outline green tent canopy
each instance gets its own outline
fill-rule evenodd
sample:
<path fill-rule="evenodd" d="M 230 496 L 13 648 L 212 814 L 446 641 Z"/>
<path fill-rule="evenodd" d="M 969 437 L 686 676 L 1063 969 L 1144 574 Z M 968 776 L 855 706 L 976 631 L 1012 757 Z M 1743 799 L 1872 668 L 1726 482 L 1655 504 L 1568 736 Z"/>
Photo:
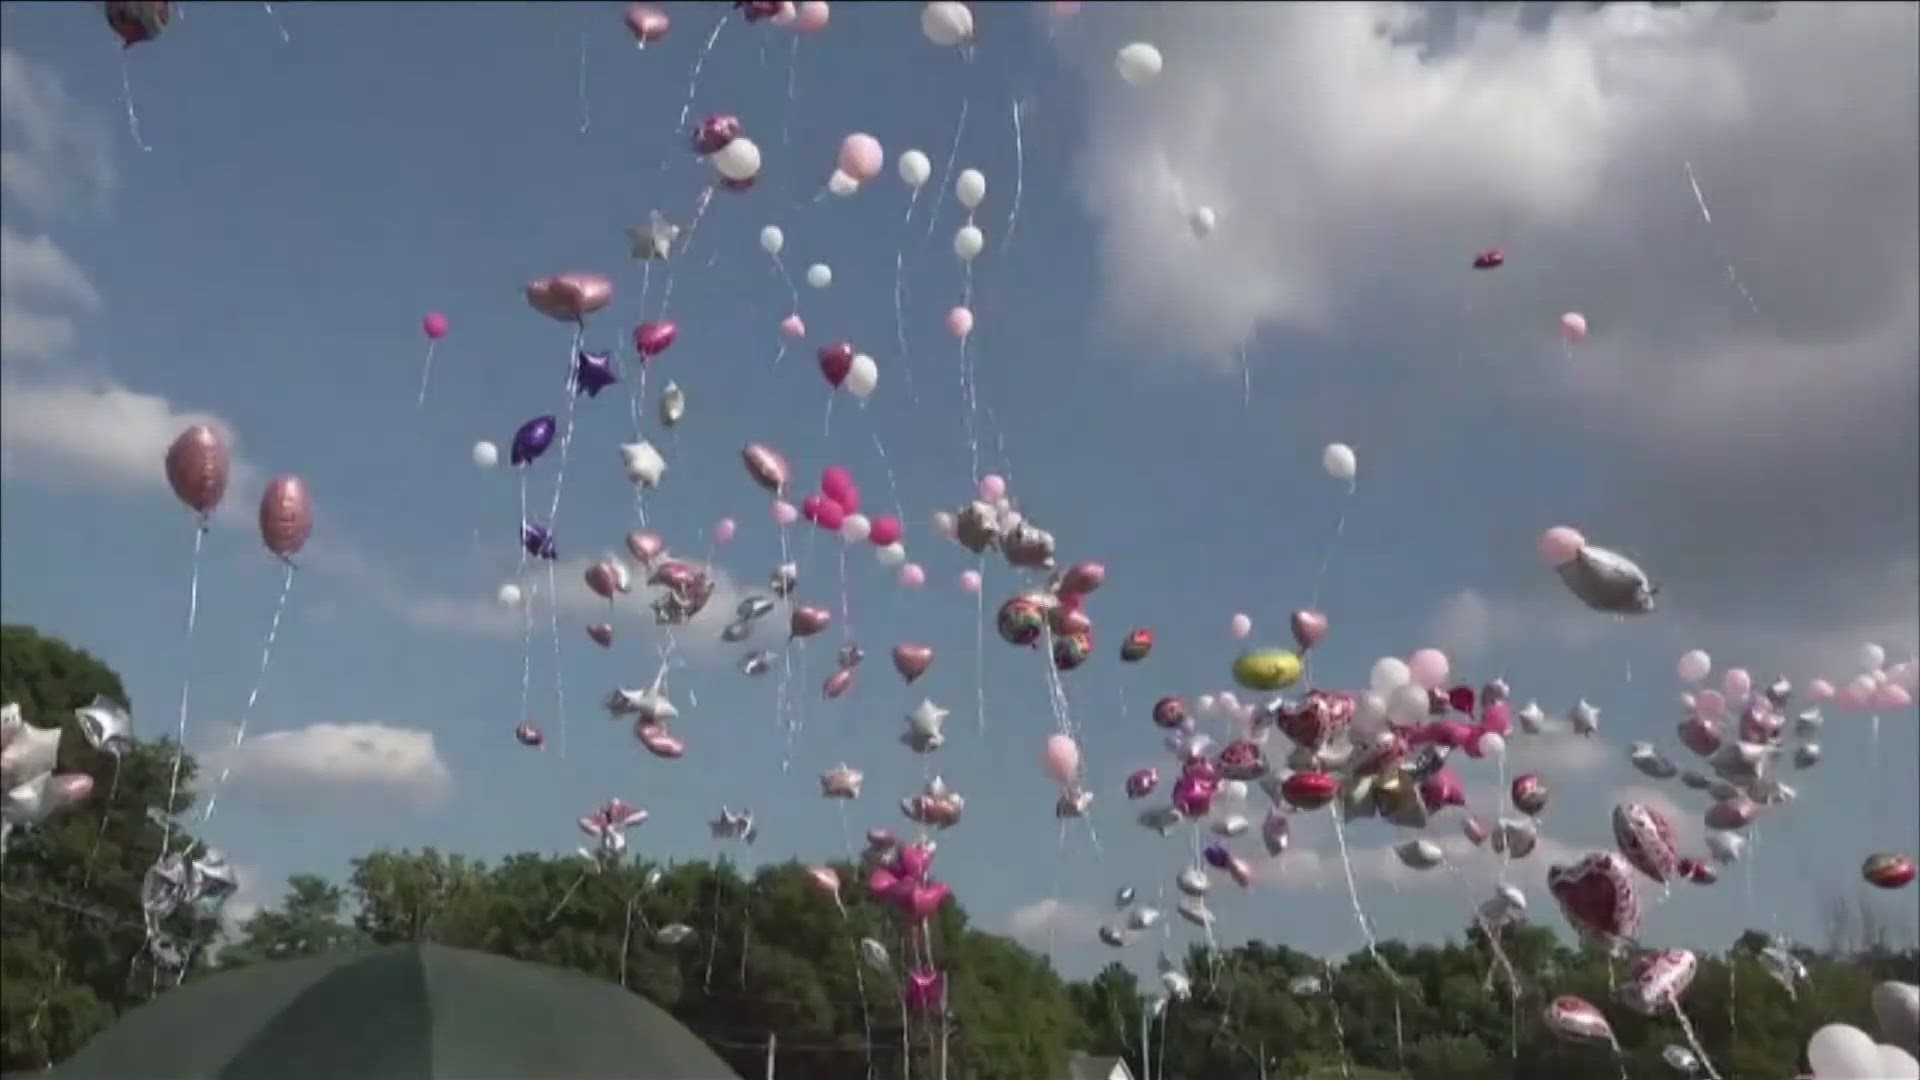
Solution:
<path fill-rule="evenodd" d="M 740 1080 L 722 1060 L 662 1009 L 624 989 L 576 972 L 435 945 L 407 945 L 373 951 L 260 964 L 185 985 L 128 1014 L 53 1071 L 54 1080 L 366 1080 Z"/>

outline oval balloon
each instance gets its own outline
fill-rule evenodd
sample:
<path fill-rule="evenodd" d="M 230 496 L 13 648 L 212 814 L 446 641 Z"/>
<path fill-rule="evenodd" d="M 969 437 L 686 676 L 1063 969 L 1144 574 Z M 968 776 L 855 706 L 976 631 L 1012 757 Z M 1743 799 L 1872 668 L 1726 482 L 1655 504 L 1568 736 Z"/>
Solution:
<path fill-rule="evenodd" d="M 292 475 L 282 475 L 270 482 L 262 496 L 259 511 L 259 527 L 263 543 L 269 551 L 283 559 L 290 559 L 302 549 L 311 535 L 313 523 L 311 498 L 303 479 Z"/>

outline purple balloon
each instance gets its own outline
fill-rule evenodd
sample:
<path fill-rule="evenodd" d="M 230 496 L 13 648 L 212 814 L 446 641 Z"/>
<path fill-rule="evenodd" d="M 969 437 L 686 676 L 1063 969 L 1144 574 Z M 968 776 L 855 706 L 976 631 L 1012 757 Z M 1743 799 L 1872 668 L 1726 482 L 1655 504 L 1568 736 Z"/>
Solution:
<path fill-rule="evenodd" d="M 549 560 L 557 559 L 557 546 L 551 528 L 532 522 L 525 522 L 522 527 L 521 542 L 528 555 Z"/>
<path fill-rule="evenodd" d="M 1216 841 L 1207 845 L 1204 851 L 1204 857 L 1206 862 L 1215 869 L 1226 869 L 1232 861 L 1231 853 L 1224 843 Z"/>
<path fill-rule="evenodd" d="M 597 397 L 598 393 L 618 380 L 614 367 L 612 353 L 581 350 L 576 355 L 573 376 L 573 388 L 576 395 L 584 391 L 589 397 Z"/>
<path fill-rule="evenodd" d="M 545 453 L 552 443 L 556 433 L 556 418 L 550 415 L 530 419 L 518 429 L 511 444 L 510 460 L 514 466 L 523 466 L 529 464 Z"/>

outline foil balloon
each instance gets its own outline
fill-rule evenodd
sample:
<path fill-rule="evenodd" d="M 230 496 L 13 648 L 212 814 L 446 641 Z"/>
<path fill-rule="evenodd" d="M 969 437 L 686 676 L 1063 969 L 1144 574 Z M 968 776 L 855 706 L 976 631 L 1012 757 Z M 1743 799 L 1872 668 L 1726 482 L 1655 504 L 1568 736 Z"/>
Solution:
<path fill-rule="evenodd" d="M 1048 629 L 1048 612 L 1055 602 L 1052 597 L 1039 594 L 1024 594 L 1009 599 L 1002 606 L 996 616 L 996 629 L 1002 639 L 1011 645 L 1029 647 L 1036 646 Z"/>
<path fill-rule="evenodd" d="M 1221 750 L 1218 756 L 1218 769 L 1227 780 L 1245 783 L 1257 781 L 1268 775 L 1269 767 L 1263 751 L 1258 743 L 1249 739 L 1238 739 L 1231 742 Z"/>
<path fill-rule="evenodd" d="M 1506 258 L 1503 250 L 1499 248 L 1489 248 L 1478 253 L 1472 258 L 1471 265 L 1473 269 L 1485 271 L 1499 268 L 1504 265 Z"/>
<path fill-rule="evenodd" d="M 550 415 L 533 418 L 522 424 L 513 437 L 510 450 L 510 463 L 516 466 L 527 466 L 545 453 L 554 441 L 557 429 L 556 418 Z"/>
<path fill-rule="evenodd" d="M 1060 671 L 1072 671 L 1083 665 L 1093 655 L 1094 647 L 1091 631 L 1080 630 L 1063 634 L 1055 637 L 1052 643 L 1051 656 L 1055 668 Z"/>
<path fill-rule="evenodd" d="M 776 495 L 786 489 L 790 474 L 786 460 L 779 452 L 763 444 L 749 442 L 742 452 L 743 462 L 750 477 L 765 490 Z"/>
<path fill-rule="evenodd" d="M 1544 1018 L 1547 1027 L 1555 1035 L 1565 1040 L 1577 1043 L 1612 1044 L 1615 1038 L 1610 1023 L 1599 1009 L 1584 999 L 1568 995 L 1555 998 L 1545 1009 Z"/>
<path fill-rule="evenodd" d="M 1303 653 L 1310 650 L 1323 640 L 1328 630 L 1328 620 L 1324 614 L 1316 610 L 1302 609 L 1292 613 L 1289 620 L 1292 633 L 1297 647 Z"/>
<path fill-rule="evenodd" d="M 742 125 L 738 117 L 730 114 L 714 114 L 705 118 L 694 131 L 692 138 L 692 147 L 696 153 L 706 157 L 717 153 L 739 138 L 742 132 Z"/>
<path fill-rule="evenodd" d="M 1690 715 L 1679 724 L 1676 731 L 1678 739 L 1686 748 L 1703 757 L 1711 756 L 1721 748 L 1724 738 L 1721 726 L 1714 718 L 1696 713 Z"/>
<path fill-rule="evenodd" d="M 892 661 L 896 670 L 909 685 L 925 674 L 929 670 L 934 659 L 934 651 L 930 646 L 908 643 L 899 643 L 892 648 Z"/>
<path fill-rule="evenodd" d="M 305 482 L 297 476 L 282 475 L 269 482 L 261 498 L 258 520 L 262 541 L 268 551 L 284 560 L 289 560 L 303 548 L 311 535 L 313 527 L 312 501 Z"/>
<path fill-rule="evenodd" d="M 1287 850 L 1290 842 L 1290 827 L 1287 818 L 1277 810 L 1271 810 L 1263 821 L 1261 829 L 1261 837 L 1263 845 L 1270 856 L 1278 858 Z"/>
<path fill-rule="evenodd" d="M 842 885 L 841 876 L 832 866 L 814 866 L 806 869 L 808 882 L 821 893 L 839 902 Z"/>
<path fill-rule="evenodd" d="M 104 7 L 107 24 L 121 40 L 125 49 L 157 38 L 165 31 L 173 12 L 171 0 L 108 0 Z"/>
<path fill-rule="evenodd" d="M 1655 749 L 1651 743 L 1637 742 L 1631 747 L 1630 760 L 1636 769 L 1650 778 L 1658 780 L 1666 780 L 1678 776 L 1679 768 Z"/>
<path fill-rule="evenodd" d="M 1302 664 L 1297 654 L 1281 649 L 1264 649 L 1244 653 L 1233 662 L 1232 673 L 1237 684 L 1246 689 L 1265 692 L 1279 691 L 1297 682 L 1302 673 Z"/>
<path fill-rule="evenodd" d="M 863 773 L 842 763 L 821 775 L 820 780 L 823 797 L 837 799 L 850 800 L 859 798 L 864 777 Z"/>
<path fill-rule="evenodd" d="M 908 746 L 917 752 L 926 753 L 937 749 L 944 744 L 944 724 L 950 713 L 926 698 L 906 716 L 908 730 L 904 738 Z"/>
<path fill-rule="evenodd" d="M 675 426 L 685 415 L 687 404 L 685 394 L 677 384 L 670 381 L 662 392 L 659 404 L 659 414 L 662 425 L 669 428 Z"/>
<path fill-rule="evenodd" d="M 1758 810 L 1757 804 L 1746 796 L 1735 793 L 1731 797 L 1721 799 L 1708 809 L 1704 819 L 1710 829 L 1725 831 L 1741 829 L 1751 823 Z"/>
<path fill-rule="evenodd" d="M 1699 966 L 1697 957 L 1692 951 L 1681 949 L 1667 949 L 1642 956 L 1634 962 L 1629 980 L 1620 989 L 1621 1000 L 1635 1011 L 1649 1017 L 1677 1009 L 1681 998 L 1692 983 Z"/>
<path fill-rule="evenodd" d="M 664 539 L 656 532 L 645 530 L 632 530 L 625 537 L 626 548 L 642 568 L 649 569 L 660 559 L 666 555 L 667 549 Z"/>
<path fill-rule="evenodd" d="M 1414 838 L 1402 842 L 1394 847 L 1394 853 L 1401 863 L 1411 869 L 1420 871 L 1430 870 L 1440 865 L 1444 860 L 1444 852 L 1437 843 L 1420 838 Z"/>
<path fill-rule="evenodd" d="M 1916 866 L 1913 860 L 1903 855 L 1892 853 L 1877 853 L 1867 857 L 1862 866 L 1861 873 L 1863 880 L 1878 888 L 1890 890 L 1903 888 L 1912 882 L 1916 875 Z"/>
<path fill-rule="evenodd" d="M 823 697 L 828 700 L 837 699 L 851 689 L 855 681 L 855 675 L 853 669 L 841 668 L 829 675 L 823 683 L 822 690 Z"/>
<path fill-rule="evenodd" d="M 1593 610 L 1616 615 L 1638 615 L 1650 613 L 1656 609 L 1658 589 L 1637 564 L 1612 550 L 1588 544 L 1581 547 L 1574 559 L 1556 566 L 1556 571 L 1568 590 Z"/>
<path fill-rule="evenodd" d="M 808 605 L 794 607 L 789 619 L 790 636 L 796 638 L 805 638 L 813 636 L 825 630 L 832 622 L 832 615 L 824 608 Z"/>
<path fill-rule="evenodd" d="M 1076 787 L 1069 787 L 1055 800 L 1055 819 L 1064 820 L 1084 818 L 1090 810 L 1094 795 L 1091 791 Z"/>
<path fill-rule="evenodd" d="M 1640 911 L 1629 868 L 1621 858 L 1608 851 L 1588 854 L 1573 865 L 1555 865 L 1549 868 L 1547 885 L 1569 923 L 1581 930 L 1607 940 L 1630 938 L 1638 931 Z"/>
<path fill-rule="evenodd" d="M 231 460 L 224 439 L 214 427 L 197 423 L 183 431 L 171 444 L 165 456 L 165 470 L 170 486 L 181 502 L 204 517 L 211 514 L 223 499 L 230 478 Z"/>
<path fill-rule="evenodd" d="M 524 746 L 539 748 L 544 744 L 544 737 L 540 730 L 530 723 L 522 723 L 515 728 L 514 735 L 517 741 Z"/>
<path fill-rule="evenodd" d="M 1086 595 L 1095 592 L 1104 584 L 1107 574 L 1106 568 L 1101 563 L 1084 561 L 1071 565 L 1060 577 L 1056 591 L 1062 594 Z"/>
<path fill-rule="evenodd" d="M 635 737 L 648 752 L 659 758 L 671 760 L 684 756 L 686 749 L 685 743 L 662 724 L 648 724 L 636 722 L 635 729 Z"/>
<path fill-rule="evenodd" d="M 1331 774 L 1323 771 L 1304 771 L 1295 773 L 1283 780 L 1281 788 L 1283 797 L 1287 804 L 1303 811 L 1317 810 L 1332 802 L 1339 792 L 1339 781 Z"/>
<path fill-rule="evenodd" d="M 97 695 L 90 703 L 74 710 L 76 725 L 90 747 L 117 757 L 133 744 L 132 719 L 127 710 L 117 702 L 102 695 Z"/>
<path fill-rule="evenodd" d="M 614 629 L 610 623 L 595 623 L 586 626 L 586 633 L 593 642 L 603 648 L 611 648 L 614 640 Z"/>
<path fill-rule="evenodd" d="M 1125 790 L 1129 799 L 1145 798 L 1158 788 L 1160 777 L 1158 771 L 1150 767 L 1136 770 L 1128 775 L 1125 782 Z"/>
<path fill-rule="evenodd" d="M 677 324 L 670 320 L 648 320 L 638 324 L 633 333 L 635 348 L 643 360 L 649 360 L 667 351 L 677 339 Z"/>
<path fill-rule="evenodd" d="M 691 927 L 681 923 L 671 923 L 659 927 L 654 936 L 657 941 L 669 947 L 676 946 L 692 938 L 695 932 Z"/>
<path fill-rule="evenodd" d="M 1515 778 L 1511 785 L 1510 795 L 1513 805 L 1522 812 L 1532 816 L 1537 815 L 1545 809 L 1548 801 L 1548 790 L 1544 781 L 1538 775 L 1529 773 Z"/>
<path fill-rule="evenodd" d="M 539 279 L 527 285 L 525 291 L 528 302 L 537 312 L 559 321 L 581 322 L 610 303 L 613 292 L 611 281 L 599 275 L 580 273 L 566 273 Z"/>
<path fill-rule="evenodd" d="M 670 19 L 666 12 L 653 4 L 635 3 L 626 8 L 624 20 L 638 47 L 642 48 L 665 37 L 670 28 Z"/>
<path fill-rule="evenodd" d="M 863 938 L 859 945 L 862 960 L 873 970 L 880 973 L 888 973 L 891 969 L 891 960 L 890 955 L 884 944 L 873 938 Z"/>
<path fill-rule="evenodd" d="M 946 1002 L 946 978 L 944 973 L 934 969 L 921 967 L 914 969 L 908 973 L 904 994 L 904 1001 L 908 1009 L 919 1014 L 936 1014 L 944 1011 Z"/>
<path fill-rule="evenodd" d="M 1155 639 L 1152 631 L 1143 628 L 1132 630 L 1123 641 L 1120 651 L 1120 657 L 1122 661 L 1131 663 L 1140 661 L 1149 655 L 1153 647 Z"/>
<path fill-rule="evenodd" d="M 1613 810 L 1612 825 L 1617 847 L 1630 864 L 1657 882 L 1665 883 L 1675 872 L 1680 857 L 1672 824 L 1659 811 L 1640 803 L 1622 803 Z"/>
<path fill-rule="evenodd" d="M 597 398 L 598 393 L 618 381 L 611 352 L 601 351 L 581 350 L 576 353 L 571 382 L 575 394 L 584 393 L 591 398 Z"/>
<path fill-rule="evenodd" d="M 557 559 L 557 541 L 549 527 L 534 522 L 525 522 L 521 529 L 521 546 L 530 556 L 547 560 Z"/>
<path fill-rule="evenodd" d="M 1123 933 L 1117 928 L 1107 925 L 1103 925 L 1098 928 L 1097 934 L 1098 940 L 1112 948 L 1123 948 L 1127 943 Z"/>
<path fill-rule="evenodd" d="M 1313 689 L 1298 703 L 1283 704 L 1277 711 L 1275 721 L 1281 732 L 1298 746 L 1313 750 L 1321 749 L 1346 730 L 1352 719 L 1357 704 L 1350 695 L 1332 694 Z"/>

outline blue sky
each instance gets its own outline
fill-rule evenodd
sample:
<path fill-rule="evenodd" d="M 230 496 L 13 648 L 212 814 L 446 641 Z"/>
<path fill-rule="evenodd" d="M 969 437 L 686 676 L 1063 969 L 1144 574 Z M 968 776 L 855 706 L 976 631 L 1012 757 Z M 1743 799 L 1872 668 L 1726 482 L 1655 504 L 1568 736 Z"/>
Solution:
<path fill-rule="evenodd" d="M 1603 746 L 1520 747 L 1556 789 L 1547 835 L 1573 849 L 1602 843 L 1620 789 L 1652 786 L 1626 763 L 1632 740 L 1674 745 L 1673 658 L 1694 644 L 1764 675 L 1838 675 L 1869 634 L 1908 660 L 1913 637 L 1907 404 L 1881 424 L 1823 423 L 1786 447 L 1791 420 L 1740 413 L 1781 438 L 1748 447 L 1688 397 L 1742 407 L 1713 377 L 1795 394 L 1796 362 L 1727 371 L 1727 349 L 1870 354 L 1846 385 L 1875 400 L 1898 392 L 1913 338 L 1905 315 L 1798 299 L 1793 267 L 1822 268 L 1854 224 L 1794 234 L 1766 221 L 1764 190 L 1705 228 L 1670 151 L 1676 139 L 1723 174 L 1803 133 L 1747 97 L 1706 100 L 1659 77 L 1574 102 L 1550 94 L 1570 53 L 1619 59 L 1619 32 L 1584 14 L 1422 62 L 1362 33 L 1382 83 L 1279 85 L 1258 105 L 1253 45 L 1353 32 L 1308 11 L 1093 11 L 1053 29 L 1023 4 L 983 7 L 974 59 L 926 43 L 913 5 L 842 6 L 817 38 L 731 20 L 706 61 L 691 113 L 736 112 L 768 161 L 751 195 L 716 194 L 689 251 L 655 270 L 646 310 L 623 232 L 656 209 L 686 226 L 709 174 L 675 131 L 691 64 L 721 5 L 677 6 L 669 39 L 636 52 L 613 5 L 191 5 L 164 37 L 124 57 L 149 153 L 124 130 L 118 43 L 87 7 L 21 4 L 5 8 L 9 87 L 5 615 L 82 643 L 125 675 L 142 732 L 171 731 L 183 673 L 194 678 L 190 744 L 209 750 L 228 737 L 253 681 L 280 574 L 250 527 L 260 478 L 293 471 L 312 485 L 319 519 L 248 737 L 276 753 L 242 757 L 208 834 L 247 869 L 259 901 L 290 871 L 332 872 L 373 847 L 437 845 L 482 856 L 573 847 L 575 818 L 614 794 L 651 809 L 635 848 L 663 858 L 713 855 L 705 824 L 725 804 L 760 813 L 758 859 L 841 855 L 848 829 L 814 777 L 843 759 L 868 773 L 847 825 L 906 827 L 893 803 L 920 785 L 923 765 L 894 740 L 923 695 L 955 711 L 936 769 L 969 799 L 965 824 L 941 838 L 941 870 L 980 922 L 1024 930 L 1076 971 L 1101 958 L 1088 924 L 1122 883 L 1152 895 L 1184 865 L 1186 844 L 1138 829 L 1118 787 L 1127 770 L 1167 761 L 1145 712 L 1155 696 L 1226 688 L 1231 614 L 1249 612 L 1259 641 L 1284 642 L 1287 611 L 1308 601 L 1337 514 L 1348 516 L 1319 595 L 1335 626 L 1315 667 L 1333 685 L 1360 684 L 1374 658 L 1439 643 L 1475 683 L 1498 673 L 1557 715 L 1582 695 L 1603 708 Z M 652 372 L 688 393 L 688 419 L 660 442 L 671 467 L 648 512 L 679 553 L 701 555 L 710 523 L 733 515 L 740 533 L 715 559 L 749 590 L 781 559 L 764 498 L 737 464 L 748 439 L 782 447 L 806 488 L 827 463 L 851 467 L 871 509 L 892 510 L 888 463 L 927 589 L 904 593 L 864 549 L 845 561 L 852 633 L 870 655 L 854 694 L 819 700 L 837 632 L 794 654 L 804 723 L 784 772 L 774 676 L 746 679 L 708 622 L 673 681 L 691 751 L 681 762 L 654 761 L 596 707 L 609 689 L 650 679 L 656 653 L 635 598 L 611 652 L 587 643 L 575 562 L 560 620 L 569 750 L 562 756 L 545 613 L 534 636 L 531 710 L 551 738 L 544 753 L 515 745 L 522 643 L 491 597 L 514 572 L 515 476 L 473 468 L 468 448 L 557 410 L 569 331 L 525 306 L 524 281 L 573 268 L 608 274 L 618 292 L 587 338 L 629 352 L 632 323 L 657 314 L 668 272 L 680 340 Z M 963 288 L 949 240 L 962 211 L 929 184 L 907 236 L 907 357 L 894 346 L 893 264 L 907 198 L 891 159 L 916 146 L 942 171 L 964 101 L 968 115 L 954 165 L 987 175 L 973 345 L 989 467 L 1008 473 L 1021 508 L 1057 534 L 1064 557 L 1104 561 L 1097 661 L 1065 678 L 1094 785 L 1099 848 L 1077 827 L 1061 843 L 1037 756 L 1053 725 L 1039 659 L 985 636 L 986 732 L 975 726 L 975 608 L 954 581 L 972 561 L 927 526 L 972 489 L 956 346 L 939 324 Z M 1814 936 L 1823 899 L 1854 894 L 1866 852 L 1914 849 L 1912 711 L 1884 721 L 1874 753 L 1863 718 L 1837 718 L 1798 804 L 1766 818 L 1751 879 L 1677 890 L 1651 918 L 1650 936 L 1720 944 L 1743 922 Z M 1328 838 L 1306 829 L 1297 870 L 1216 904 L 1223 932 L 1337 952 L 1359 941 Z M 160 478 L 177 413 L 228 422 L 250 477 L 228 496 L 239 523 L 209 536 L 192 658 L 181 647 L 192 526 Z M 614 447 L 629 436 L 624 386 L 581 404 L 557 534 L 568 559 L 615 551 L 635 515 Z M 1534 537 L 1563 520 L 1643 558 L 1677 599 L 1654 619 L 1621 625 L 1581 610 L 1533 560 Z M 1453 932 L 1493 880 L 1487 863 L 1417 879 L 1380 873 L 1372 851 L 1362 897 L 1384 936 Z M 1821 535 L 1724 481 L 1788 461 L 1855 462 L 1856 443 L 1879 455 L 1874 499 L 1820 503 Z M 1542 139 L 1493 140 L 1464 161 L 1425 133 L 1491 109 L 1560 128 L 1601 109 L 1604 133 L 1534 165 L 1501 162 Z M 1718 64 L 1747 81 L 1792 27 L 1678 27 L 1645 65 Z M 773 367 L 787 294 L 755 237 L 781 225 L 790 269 L 829 263 L 832 287 L 799 290 L 810 343 Z M 882 385 L 865 410 L 827 401 L 810 349 L 844 337 L 879 359 Z M 814 198 L 849 131 L 871 131 L 890 154 L 883 178 L 851 199 Z M 1168 52 L 1166 86 L 1130 92 L 1111 73 L 1112 48 L 1138 35 Z M 1150 171 L 1170 156 L 1190 198 L 1221 206 L 1221 232 L 1199 244 Z M 840 608 L 839 541 L 819 537 L 802 569 L 804 600 Z M 413 404 L 427 310 L 449 316 L 426 409 Z M 936 647 L 933 672 L 908 690 L 885 662 L 902 639 Z M 1352 499 L 1317 466 L 1328 440 L 1355 445 L 1362 471 Z M 1496 283 L 1464 270 L 1471 252 L 1499 242 L 1517 256 Z M 1566 308 L 1590 312 L 1596 336 L 1569 355 L 1554 330 Z M 1123 668 L 1112 652 L 1136 625 L 1159 635 L 1151 660 Z M 1018 232 L 1003 250 L 1016 180 L 1013 102 L 1025 102 Z M 1445 98 L 1460 71 L 1477 71 L 1503 107 Z M 1867 50 L 1880 34 L 1855 10 L 1828 45 Z M 336 756 L 347 724 L 396 756 Z M 1549 921 L 1541 857 L 1515 869 Z M 1495 796 L 1493 768 L 1463 766 L 1474 800 Z M 1713 453 L 1660 442 L 1668 426 L 1708 436 Z M 1664 789 L 1697 838 L 1700 796 Z M 530 478 L 543 508 L 558 462 L 551 453 Z M 1400 838 L 1373 822 L 1350 837 L 1369 850 Z M 1016 585 L 1004 567 L 988 572 L 989 610 Z M 1836 534 L 1878 539 L 1831 566 Z M 1607 187 L 1658 157 L 1661 182 Z M 1765 302 L 1750 309 L 1724 279 L 1726 264 Z M 1372 123 L 1386 143 L 1326 142 Z M 1701 131 L 1656 127 L 1667 112 L 1696 115 Z M 1689 506 L 1725 528 L 1683 530 Z M 1912 83 L 1882 93 L 1911 113 Z M 1414 89 L 1370 102 L 1386 79 Z"/>

